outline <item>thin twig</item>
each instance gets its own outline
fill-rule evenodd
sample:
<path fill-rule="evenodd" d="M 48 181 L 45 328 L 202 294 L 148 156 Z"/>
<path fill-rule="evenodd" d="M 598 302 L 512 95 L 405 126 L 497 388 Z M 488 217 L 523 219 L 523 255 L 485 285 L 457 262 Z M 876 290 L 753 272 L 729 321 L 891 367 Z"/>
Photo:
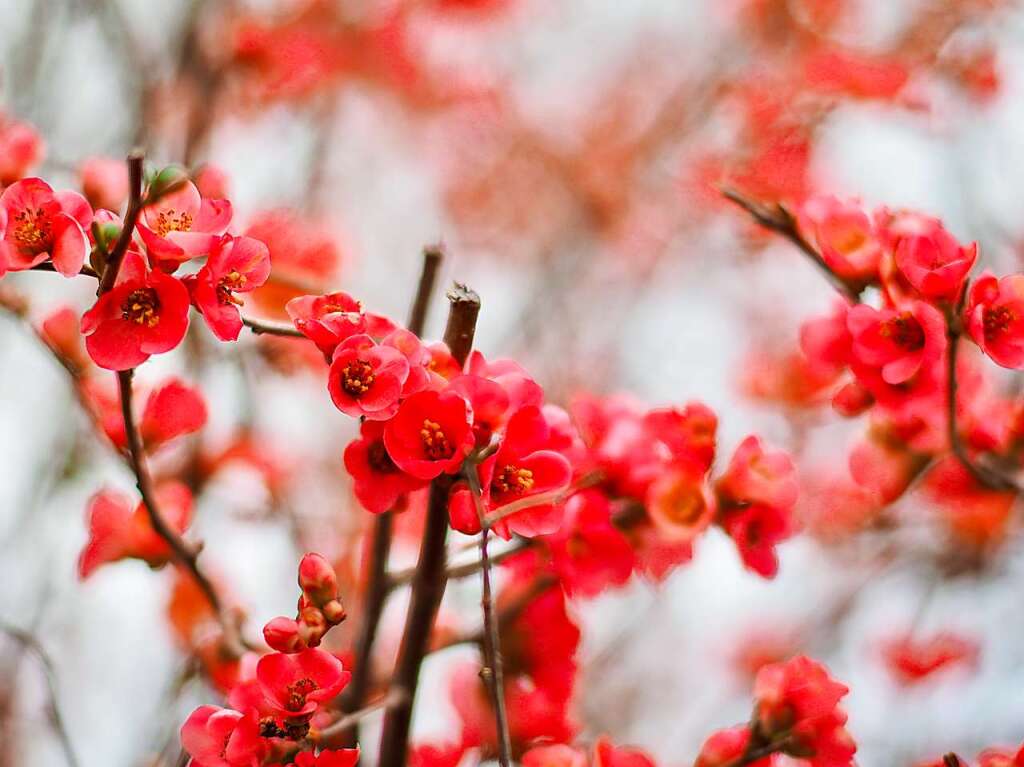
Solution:
<path fill-rule="evenodd" d="M 404 690 L 392 689 L 379 700 L 355 711 L 344 715 L 334 722 L 317 733 L 310 735 L 322 748 L 333 748 L 340 737 L 373 714 L 379 711 L 383 711 L 404 701 L 406 696 Z"/>
<path fill-rule="evenodd" d="M 30 270 L 37 271 L 43 271 L 56 273 L 56 268 L 52 262 L 46 261 L 31 267 Z M 87 265 L 83 265 L 79 272 L 79 276 L 87 276 L 95 278 L 99 276 L 91 266 Z"/>
<path fill-rule="evenodd" d="M 387 711 L 384 718 L 378 767 L 400 767 L 406 763 L 412 714 L 422 663 L 428 649 L 430 636 L 445 589 L 446 545 L 448 526 L 448 497 L 452 482 L 451 475 L 443 475 L 431 482 L 427 513 L 416 576 L 413 581 L 406 621 L 391 688 L 407 691 L 409 697 Z M 456 284 L 448 293 L 450 308 L 444 339 L 458 365 L 464 366 L 471 350 L 480 303 L 479 297 L 465 286 Z"/>
<path fill-rule="evenodd" d="M 98 295 L 102 295 L 113 288 L 123 259 L 131 243 L 140 212 L 143 206 L 143 156 L 141 151 L 135 150 L 127 156 L 130 196 L 120 235 L 109 254 L 101 276 L 99 280 Z"/>
<path fill-rule="evenodd" d="M 53 728 L 60 742 L 66 761 L 70 767 L 79 767 L 80 763 L 74 749 L 58 704 L 55 667 L 49 655 L 36 638 L 29 632 L 6 623 L 0 623 L 0 630 L 34 654 L 39 660 L 45 675 L 48 691 L 48 704 L 49 714 Z"/>
<path fill-rule="evenodd" d="M 393 532 L 393 512 L 387 511 L 375 517 L 371 534 L 369 573 L 361 618 L 355 647 L 352 679 L 342 699 L 344 711 L 352 711 L 362 706 L 368 694 L 372 675 L 372 656 L 380 619 L 392 585 L 388 570 Z M 426 318 L 443 254 L 439 246 L 424 248 L 422 268 L 407 327 L 419 337 L 424 333 Z M 350 728 L 341 730 L 339 744 L 350 747 L 358 741 L 358 720 Z"/>
<path fill-rule="evenodd" d="M 251 330 L 255 335 L 270 335 L 286 337 L 302 338 L 306 337 L 302 333 L 293 326 L 287 323 L 259 319 L 248 317 L 242 317 L 243 324 Z"/>
<path fill-rule="evenodd" d="M 854 285 L 834 272 L 821 255 L 801 234 L 794 217 L 790 211 L 780 204 L 769 206 L 749 199 L 736 190 L 728 187 L 721 187 L 720 191 L 723 196 L 744 210 L 761 226 L 782 235 L 802 251 L 826 276 L 833 285 L 852 303 L 858 303 L 863 286 Z"/>
<path fill-rule="evenodd" d="M 471 492 L 481 528 L 480 537 L 480 570 L 482 578 L 481 606 L 483 617 L 483 634 L 482 651 L 484 663 L 480 673 L 490 691 L 494 710 L 499 752 L 499 764 L 503 767 L 509 767 L 511 760 L 511 741 L 504 692 L 503 664 L 501 655 L 499 626 L 494 614 L 488 552 L 488 541 L 490 526 L 483 503 L 476 463 L 468 462 L 463 472 Z"/>
<path fill-rule="evenodd" d="M 236 620 L 228 614 L 224 603 L 213 584 L 202 571 L 198 563 L 199 548 L 185 541 L 178 532 L 171 527 L 160 512 L 152 479 L 149 472 L 141 436 L 134 418 L 132 403 L 132 384 L 134 369 L 118 372 L 118 380 L 122 414 L 124 422 L 129 461 L 151 525 L 156 534 L 167 543 L 177 560 L 191 576 L 203 594 L 217 618 L 222 628 L 225 648 L 236 657 L 240 657 L 245 651 Z"/>

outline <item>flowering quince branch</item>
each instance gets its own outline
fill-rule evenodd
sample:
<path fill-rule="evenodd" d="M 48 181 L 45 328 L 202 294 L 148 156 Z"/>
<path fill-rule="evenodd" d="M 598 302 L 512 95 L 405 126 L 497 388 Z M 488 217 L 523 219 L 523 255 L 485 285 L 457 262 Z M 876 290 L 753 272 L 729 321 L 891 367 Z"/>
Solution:
<path fill-rule="evenodd" d="M 491 566 L 488 554 L 488 539 L 490 532 L 490 524 L 483 503 L 478 471 L 478 461 L 471 458 L 464 463 L 463 473 L 472 494 L 480 525 L 480 568 L 482 580 L 481 606 L 483 615 L 483 653 L 484 663 L 480 673 L 490 689 L 498 734 L 499 760 L 501 767 L 510 767 L 512 750 L 505 702 L 503 664 L 501 653 L 499 626 L 494 614 L 491 585 Z"/>
<path fill-rule="evenodd" d="M 43 669 L 46 679 L 48 698 L 48 709 L 50 720 L 59 740 L 66 761 L 69 767 L 79 767 L 80 763 L 77 757 L 58 704 L 55 667 L 49 655 L 37 639 L 28 631 L 0 622 L 0 630 L 5 634 L 31 652 L 37 657 Z"/>
<path fill-rule="evenodd" d="M 303 338 L 304 334 L 299 331 L 292 325 L 286 323 L 243 316 L 242 319 L 243 324 L 251 330 L 256 335 L 268 335 L 298 338 Z"/>
<path fill-rule="evenodd" d="M 375 516 L 371 537 L 369 571 L 361 618 L 355 645 L 355 657 L 352 681 L 343 699 L 343 710 L 352 711 L 361 707 L 365 701 L 371 679 L 372 664 L 371 659 L 380 619 L 393 582 L 387 572 L 393 532 L 393 511 L 387 510 Z M 430 246 L 424 249 L 421 273 L 410 312 L 408 329 L 418 336 L 422 336 L 438 272 L 443 260 L 443 249 L 439 246 Z M 344 737 L 338 741 L 339 745 L 352 746 L 358 741 L 358 719 L 348 728 L 336 728 Z"/>
<path fill-rule="evenodd" d="M 136 478 L 137 486 L 154 532 L 167 543 L 175 557 L 197 584 L 221 625 L 225 650 L 234 657 L 240 657 L 244 654 L 246 647 L 240 633 L 238 621 L 230 615 L 224 602 L 213 583 L 203 572 L 197 560 L 202 547 L 187 543 L 162 515 L 154 486 L 148 469 L 142 440 L 135 421 L 132 405 L 132 384 L 134 371 L 130 369 L 117 373 L 129 461 Z"/>
<path fill-rule="evenodd" d="M 404 691 L 396 690 L 391 690 L 379 700 L 350 713 L 345 714 L 328 726 L 316 732 L 311 732 L 311 739 L 323 747 L 335 747 L 338 741 L 348 737 L 350 733 L 357 730 L 357 726 L 363 721 L 378 712 L 386 710 L 403 702 L 405 697 Z"/>
<path fill-rule="evenodd" d="M 723 196 L 750 214 L 759 225 L 783 236 L 799 248 L 826 276 L 841 293 L 852 303 L 858 303 L 863 286 L 858 286 L 837 274 L 800 232 L 794 217 L 786 207 L 780 203 L 770 206 L 752 200 L 731 187 L 721 187 L 720 191 Z"/>
<path fill-rule="evenodd" d="M 130 196 L 120 235 L 105 261 L 103 272 L 99 279 L 97 295 L 101 295 L 112 290 L 119 274 L 122 261 L 132 242 L 138 220 L 144 203 L 143 192 L 143 167 L 144 157 L 141 151 L 135 150 L 127 156 Z"/>
<path fill-rule="evenodd" d="M 404 629 L 391 687 L 405 692 L 406 696 L 399 704 L 387 710 L 384 718 L 378 762 L 379 767 L 400 767 L 406 763 L 412 713 L 423 659 L 427 651 L 430 636 L 445 587 L 446 552 L 445 548 L 448 528 L 448 499 L 453 477 L 443 474 L 431 481 L 425 526 Z M 464 285 L 456 284 L 447 294 L 450 306 L 444 340 L 457 366 L 463 369 L 471 351 L 480 305 L 479 297 Z"/>

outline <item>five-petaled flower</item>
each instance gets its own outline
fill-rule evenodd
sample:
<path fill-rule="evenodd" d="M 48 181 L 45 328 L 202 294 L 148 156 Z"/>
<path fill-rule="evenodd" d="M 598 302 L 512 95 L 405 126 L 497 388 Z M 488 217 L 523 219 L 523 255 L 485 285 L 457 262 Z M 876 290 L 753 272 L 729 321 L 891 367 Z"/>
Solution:
<path fill-rule="evenodd" d="M 334 404 L 342 412 L 354 417 L 364 417 L 370 420 L 385 420 L 391 418 L 398 410 L 403 387 L 409 375 L 410 367 L 408 360 L 402 352 L 390 345 L 378 344 L 368 335 L 361 334 L 346 338 L 335 350 L 328 375 L 328 389 Z"/>
<path fill-rule="evenodd" d="M 155 201 L 143 208 L 138 230 L 154 267 L 172 273 L 180 264 L 193 258 L 210 255 L 232 220 L 232 206 L 227 200 L 214 200 L 202 198 L 198 189 L 192 181 L 184 180 L 179 187 L 162 195 Z"/>
<path fill-rule="evenodd" d="M 252 238 L 223 236 L 213 245 L 207 262 L 194 277 L 185 279 L 194 305 L 201 312 L 214 335 L 222 341 L 233 341 L 237 339 L 243 325 L 238 307 L 243 303 L 235 294 L 250 292 L 263 285 L 269 276 L 271 265 L 268 248 L 262 243 Z"/>
<path fill-rule="evenodd" d="M 986 271 L 971 287 L 964 315 L 966 328 L 970 336 L 987 355 L 1000 366 L 1016 369 L 1024 369 L 1024 275 L 1016 274 L 998 279 Z"/>
<path fill-rule="evenodd" d="M 16 182 L 5 189 L 0 197 L 0 206 L 6 219 L 6 232 L 0 219 L 0 232 L 3 236 L 5 254 L 0 255 L 0 261 L 6 261 L 6 270 L 15 271 L 29 269 L 49 259 L 57 271 L 68 277 L 77 275 L 82 268 L 88 249 L 88 241 L 85 231 L 90 226 L 93 214 L 90 205 L 80 194 L 71 191 L 55 192 L 47 183 L 37 178 L 28 178 Z"/>
<path fill-rule="evenodd" d="M 181 343 L 188 326 L 189 297 L 187 288 L 177 279 L 160 271 L 147 269 L 141 254 L 129 251 L 124 257 L 114 287 L 100 297 L 95 305 L 83 315 L 81 324 L 89 354 L 98 366 L 112 370 L 125 370 L 139 365 L 152 355 L 169 351 Z"/>
<path fill-rule="evenodd" d="M 472 413 L 466 400 L 456 392 L 447 389 L 442 391 L 426 390 L 413 395 L 403 401 L 394 417 L 385 424 L 384 441 L 389 456 L 400 469 L 420 479 L 432 479 L 444 473 L 454 473 L 458 471 L 464 459 L 473 447 Z"/>
<path fill-rule="evenodd" d="M 347 684 L 351 675 L 344 669 L 341 661 L 329 652 L 314 647 L 294 654 L 273 653 L 260 658 L 256 673 L 260 688 L 273 709 L 283 718 L 296 721 L 308 721 L 321 704 L 336 697 Z"/>
<path fill-rule="evenodd" d="M 267 751 L 267 742 L 260 735 L 258 715 L 254 708 L 245 714 L 232 710 L 205 704 L 194 710 L 182 727 L 180 734 L 182 746 L 192 759 L 190 763 L 194 767 L 260 767 Z"/>

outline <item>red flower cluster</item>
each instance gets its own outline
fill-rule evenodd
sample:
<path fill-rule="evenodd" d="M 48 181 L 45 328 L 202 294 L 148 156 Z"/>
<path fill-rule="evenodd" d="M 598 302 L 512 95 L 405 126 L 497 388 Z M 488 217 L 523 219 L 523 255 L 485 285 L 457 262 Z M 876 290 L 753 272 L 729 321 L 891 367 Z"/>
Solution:
<path fill-rule="evenodd" d="M 776 753 L 802 759 L 811 767 L 851 767 L 856 747 L 845 728 L 846 714 L 837 704 L 849 689 L 831 678 L 824 666 L 804 656 L 799 656 L 783 663 L 772 664 L 762 667 L 757 675 L 754 686 L 755 705 L 751 722 L 714 733 L 706 741 L 696 762 L 696 767 L 726 767 L 733 764 L 741 764 L 768 767 L 773 764 Z"/>

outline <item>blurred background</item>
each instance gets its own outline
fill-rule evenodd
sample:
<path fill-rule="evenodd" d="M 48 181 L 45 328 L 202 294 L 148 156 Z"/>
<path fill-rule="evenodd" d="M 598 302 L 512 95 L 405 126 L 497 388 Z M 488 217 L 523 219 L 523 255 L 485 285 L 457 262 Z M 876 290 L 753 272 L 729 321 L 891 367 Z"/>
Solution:
<path fill-rule="evenodd" d="M 1001 0 L 260 0 L 0 0 L 0 120 L 29 122 L 46 144 L 35 171 L 58 188 L 81 188 L 87 159 L 120 159 L 135 145 L 155 164 L 183 163 L 235 204 L 233 231 L 265 238 L 278 281 L 248 306 L 277 318 L 282 296 L 340 288 L 370 308 L 402 320 L 413 294 L 424 245 L 445 243 L 443 279 L 467 282 L 483 297 L 476 345 L 490 357 L 514 357 L 563 405 L 578 392 L 625 393 L 648 405 L 704 401 L 720 416 L 720 457 L 752 431 L 793 453 L 806 479 L 804 533 L 783 546 L 780 576 L 767 582 L 745 571 L 720 530 L 703 537 L 692 561 L 658 585 L 639 580 L 571 607 L 584 629 L 575 709 L 585 738 L 602 733 L 649 750 L 665 765 L 690 765 L 708 732 L 748 718 L 751 676 L 758 659 L 807 650 L 850 686 L 849 725 L 864 765 L 909 765 L 952 749 L 965 753 L 1024 738 L 1023 562 L 1012 519 L 1000 528 L 999 542 L 965 565 L 931 498 L 914 492 L 901 501 L 897 525 L 845 525 L 866 515 L 863 498 L 831 491 L 865 425 L 830 412 L 831 386 L 800 361 L 798 323 L 831 307 L 834 291 L 788 242 L 761 233 L 716 191 L 724 183 L 760 201 L 791 201 L 819 191 L 940 215 L 961 241 L 978 240 L 983 264 L 1002 272 L 1020 269 L 1024 231 L 1024 12 Z M 90 426 L 63 371 L 21 318 L 0 311 L 0 621 L 32 630 L 52 656 L 68 730 L 86 766 L 156 765 L 188 710 L 209 699 L 166 625 L 174 578 L 133 561 L 105 568 L 83 583 L 74 576 L 87 498 L 103 484 L 129 491 L 132 479 Z M 184 347 L 145 366 L 142 383 L 175 372 L 202 386 L 211 412 L 201 451 L 230 450 L 244 433 L 240 460 L 204 485 L 193 533 L 208 542 L 204 559 L 246 607 L 253 627 L 291 609 L 297 556 L 310 548 L 354 561 L 366 515 L 351 499 L 340 457 L 355 427 L 332 408 L 319 370 L 284 340 L 243 336 L 238 345 L 220 345 L 197 323 Z M 0 765 L 59 764 L 40 667 L 14 643 L 0 640 Z M 972 659 L 910 684 L 884 647 L 907 632 L 926 637 L 950 632 L 969 644 Z M 93 300 L 90 284 L 31 273 L 6 276 L 36 319 L 65 303 L 82 312 Z M 418 737 L 442 737 L 453 727 L 445 670 L 463 649 L 430 659 L 417 726 Z M 444 620 L 475 625 L 478 584 L 450 587 Z M 396 598 L 385 615 L 384 642 L 397 642 L 403 607 Z M 440 336 L 445 307 L 436 300 L 426 335 Z M 410 564 L 416 552 L 410 536 L 395 555 Z"/>

